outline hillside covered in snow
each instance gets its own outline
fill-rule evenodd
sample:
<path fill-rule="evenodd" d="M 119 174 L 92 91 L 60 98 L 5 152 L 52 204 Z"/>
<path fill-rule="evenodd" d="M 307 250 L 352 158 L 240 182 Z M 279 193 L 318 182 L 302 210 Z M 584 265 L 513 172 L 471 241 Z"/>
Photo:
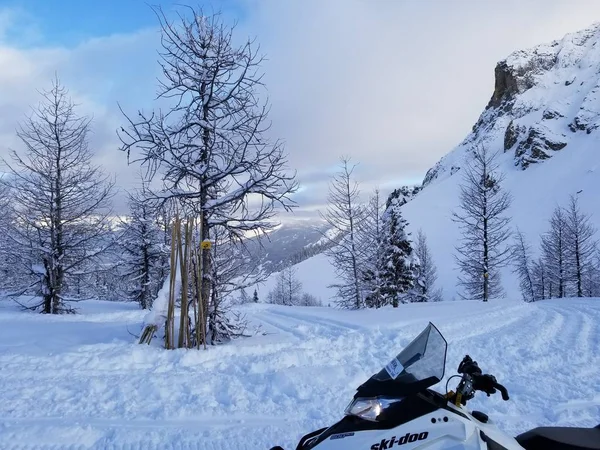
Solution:
<path fill-rule="evenodd" d="M 456 269 L 453 257 L 455 244 L 461 235 L 450 215 L 458 206 L 458 195 L 462 177 L 461 168 L 469 161 L 472 149 L 482 145 L 499 154 L 499 161 L 505 176 L 503 187 L 510 192 L 513 200 L 509 213 L 512 219 L 511 227 L 521 229 L 535 251 L 539 251 L 540 236 L 548 229 L 548 222 L 555 206 L 566 206 L 570 195 L 576 195 L 584 212 L 591 215 L 591 222 L 600 229 L 600 132 L 597 128 L 600 124 L 600 24 L 566 36 L 562 40 L 515 52 L 497 64 L 495 71 L 495 87 L 488 105 L 468 136 L 428 172 L 424 180 L 424 187 L 415 199 L 402 207 L 412 230 L 422 229 L 428 237 L 439 271 L 439 280 L 447 300 L 456 298 Z M 518 297 L 515 277 L 507 267 L 503 275 L 505 288 L 510 296 Z"/>
<path fill-rule="evenodd" d="M 600 124 L 600 23 L 582 31 L 567 35 L 563 39 L 529 49 L 516 51 L 498 63 L 495 69 L 495 85 L 489 102 L 467 137 L 428 171 L 418 192 L 401 208 L 413 237 L 420 228 L 426 235 L 438 270 L 438 285 L 442 288 L 445 301 L 459 299 L 457 284 L 458 272 L 454 258 L 456 245 L 460 237 L 458 226 L 452 219 L 452 213 L 458 210 L 460 186 L 463 181 L 463 169 L 472 158 L 472 151 L 481 145 L 498 155 L 498 161 L 505 178 L 501 186 L 512 196 L 512 204 L 508 211 L 511 230 L 519 229 L 532 248 L 535 257 L 539 256 L 541 235 L 548 230 L 550 217 L 557 206 L 566 207 L 571 195 L 576 196 L 584 213 L 590 215 L 591 224 L 600 229 Z M 297 264 L 298 277 L 306 291 L 327 303 L 333 300 L 334 290 L 327 287 L 333 282 L 334 270 L 324 268 L 327 263 L 323 254 Z M 517 299 L 520 295 L 515 275 L 510 266 L 502 270 L 502 283 L 507 296 Z M 266 292 L 275 284 L 273 275 L 260 290 Z"/>

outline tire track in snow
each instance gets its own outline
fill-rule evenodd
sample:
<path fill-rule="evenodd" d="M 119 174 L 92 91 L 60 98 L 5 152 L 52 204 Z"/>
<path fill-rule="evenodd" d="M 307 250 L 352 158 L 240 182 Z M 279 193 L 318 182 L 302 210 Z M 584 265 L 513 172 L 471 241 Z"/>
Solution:
<path fill-rule="evenodd" d="M 306 315 L 302 314 L 285 312 L 274 310 L 268 310 L 267 312 L 272 315 L 296 321 L 301 324 L 307 324 L 312 325 L 316 324 L 345 331 L 363 331 L 367 329 L 359 325 L 351 324 L 333 319 L 325 318 L 314 315 Z"/>

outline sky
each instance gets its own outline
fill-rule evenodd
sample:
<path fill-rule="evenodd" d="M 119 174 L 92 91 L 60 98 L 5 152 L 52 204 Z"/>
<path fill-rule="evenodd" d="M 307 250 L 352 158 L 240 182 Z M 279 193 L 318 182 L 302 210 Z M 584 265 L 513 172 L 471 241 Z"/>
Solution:
<path fill-rule="evenodd" d="M 256 38 L 267 58 L 263 66 L 271 108 L 271 138 L 284 140 L 291 168 L 297 170 L 301 190 L 294 197 L 298 204 L 294 218 L 313 218 L 325 207 L 328 181 L 337 168 L 341 156 L 349 156 L 358 166 L 355 173 L 365 199 L 376 186 L 386 193 L 401 185 L 419 183 L 428 169 L 467 135 L 493 93 L 495 64 L 514 51 L 556 39 L 600 21 L 600 2 L 595 0 L 376 0 L 195 0 L 207 11 L 221 11 L 226 21 L 237 23 L 235 39 Z M 148 4 L 161 5 L 168 14 L 173 14 L 184 0 L 173 1 L 109 0 L 0 0 L 0 157 L 7 157 L 10 149 L 22 149 L 14 131 L 39 99 L 39 90 L 46 89 L 57 74 L 79 106 L 79 113 L 93 116 L 91 141 L 96 161 L 115 177 L 122 192 L 137 186 L 139 167 L 127 164 L 127 157 L 119 151 L 115 130 L 125 123 L 117 105 L 129 113 L 152 108 L 157 85 L 159 35 L 156 18 Z M 116 197 L 117 212 L 126 212 L 123 193 Z"/>

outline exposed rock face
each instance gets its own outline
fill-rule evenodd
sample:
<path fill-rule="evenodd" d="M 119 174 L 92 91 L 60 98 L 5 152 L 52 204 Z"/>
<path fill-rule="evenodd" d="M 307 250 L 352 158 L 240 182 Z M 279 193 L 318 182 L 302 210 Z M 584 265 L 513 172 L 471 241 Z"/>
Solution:
<path fill-rule="evenodd" d="M 517 51 L 498 63 L 495 69 L 495 86 L 491 99 L 470 133 L 460 145 L 441 160 L 427 172 L 423 185 L 427 185 L 440 176 L 449 176 L 458 170 L 475 146 L 484 145 L 496 152 L 513 152 L 515 166 L 523 169 L 552 157 L 556 152 L 567 151 L 570 143 L 581 134 L 593 134 L 600 125 L 600 23 L 589 28 L 566 36 L 562 40 L 537 46 L 531 49 Z"/>

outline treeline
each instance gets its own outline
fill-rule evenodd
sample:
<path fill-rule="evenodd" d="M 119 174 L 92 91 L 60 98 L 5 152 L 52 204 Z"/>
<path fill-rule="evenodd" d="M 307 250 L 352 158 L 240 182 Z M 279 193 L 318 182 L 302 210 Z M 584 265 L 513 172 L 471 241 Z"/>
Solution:
<path fill-rule="evenodd" d="M 359 185 L 353 178 L 353 172 L 356 166 L 344 158 L 341 163 L 341 169 L 333 178 L 330 184 L 327 210 L 321 215 L 330 228 L 323 238 L 333 244 L 325 252 L 332 262 L 336 275 L 336 283 L 331 286 L 336 290 L 337 303 L 340 307 L 355 309 L 366 308 L 377 308 L 389 305 L 396 307 L 401 303 L 435 301 L 441 300 L 441 291 L 435 287 L 437 277 L 435 265 L 424 234 L 420 231 L 414 244 L 406 229 L 407 223 L 402 214 L 401 207 L 420 189 L 404 187 L 393 191 L 384 203 L 377 189 L 365 205 L 359 201 Z"/>
<path fill-rule="evenodd" d="M 244 238 L 250 234 L 263 235 L 275 227 L 278 210 L 291 210 L 294 204 L 290 196 L 298 188 L 294 173 L 289 172 L 284 144 L 267 138 L 269 108 L 261 69 L 262 57 L 254 40 L 241 41 L 219 15 L 206 15 L 200 9 L 184 8 L 174 22 L 155 7 L 162 34 L 159 62 L 162 68 L 155 110 L 122 112 L 123 125 L 117 130 L 122 158 L 142 168 L 141 188 L 130 194 L 128 216 L 118 221 L 112 207 L 115 184 L 93 161 L 94 150 L 89 147 L 91 119 L 79 114 L 65 87 L 57 79 L 30 116 L 24 120 L 17 133 L 24 149 L 5 161 L 6 173 L 0 180 L 0 227 L 0 264 L 2 288 L 18 301 L 23 295 L 40 299 L 39 303 L 26 303 L 30 308 L 56 314 L 72 311 L 69 301 L 90 298 L 132 299 L 148 309 L 173 268 L 169 260 L 174 214 L 194 222 L 193 242 L 207 244 L 197 273 L 202 281 L 202 303 L 206 308 L 207 330 L 221 329 L 225 298 L 262 278 L 258 267 L 244 263 Z"/>

